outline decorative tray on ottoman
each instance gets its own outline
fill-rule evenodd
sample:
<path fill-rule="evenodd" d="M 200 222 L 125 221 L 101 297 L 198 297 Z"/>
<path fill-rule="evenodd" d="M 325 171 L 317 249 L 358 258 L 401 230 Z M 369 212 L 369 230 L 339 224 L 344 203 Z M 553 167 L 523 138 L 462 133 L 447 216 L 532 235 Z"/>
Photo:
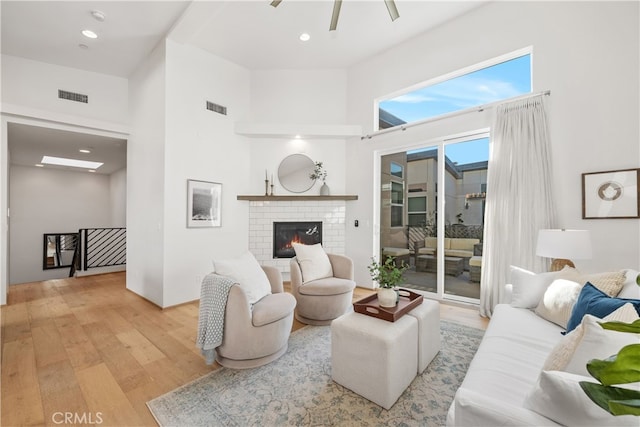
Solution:
<path fill-rule="evenodd" d="M 405 314 L 421 304 L 423 300 L 423 296 L 406 289 L 398 289 L 399 295 L 399 300 L 395 307 L 380 307 L 377 294 L 371 295 L 353 303 L 355 312 L 367 315 L 391 322 L 394 322 Z"/>

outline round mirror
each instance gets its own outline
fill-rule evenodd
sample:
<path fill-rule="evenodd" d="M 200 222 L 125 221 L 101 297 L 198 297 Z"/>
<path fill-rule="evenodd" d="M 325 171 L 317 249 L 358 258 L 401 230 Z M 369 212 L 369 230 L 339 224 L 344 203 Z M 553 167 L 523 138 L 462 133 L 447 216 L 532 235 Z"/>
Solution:
<path fill-rule="evenodd" d="M 287 190 L 294 193 L 301 193 L 310 189 L 313 185 L 315 181 L 310 178 L 310 175 L 314 172 L 315 164 L 311 158 L 303 154 L 294 154 L 286 157 L 280 164 L 278 170 L 278 178 L 281 185 Z"/>

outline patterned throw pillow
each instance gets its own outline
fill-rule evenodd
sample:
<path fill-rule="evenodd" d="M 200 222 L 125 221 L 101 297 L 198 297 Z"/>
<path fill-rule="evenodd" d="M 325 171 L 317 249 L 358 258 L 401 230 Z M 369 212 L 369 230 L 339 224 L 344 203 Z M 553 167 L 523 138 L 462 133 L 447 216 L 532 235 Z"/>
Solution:
<path fill-rule="evenodd" d="M 566 269 L 562 271 L 566 274 L 563 277 L 579 283 L 583 285 L 589 282 L 608 295 L 612 297 L 616 297 L 622 288 L 625 281 L 625 270 L 611 272 L 584 274 L 575 269 Z"/>

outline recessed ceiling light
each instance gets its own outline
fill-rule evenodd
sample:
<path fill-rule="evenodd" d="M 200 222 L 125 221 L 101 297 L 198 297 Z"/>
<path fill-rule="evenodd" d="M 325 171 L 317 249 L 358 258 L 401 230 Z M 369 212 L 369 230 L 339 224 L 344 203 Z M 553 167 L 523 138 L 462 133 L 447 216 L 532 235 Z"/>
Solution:
<path fill-rule="evenodd" d="M 84 30 L 81 31 L 81 32 L 84 36 L 88 38 L 95 39 L 98 37 L 96 33 L 90 30 L 86 29 Z"/>
<path fill-rule="evenodd" d="M 103 163 L 73 159 L 55 157 L 47 156 L 43 156 L 41 163 L 45 164 L 49 164 L 74 167 L 90 169 L 96 169 L 103 165 Z"/>
<path fill-rule="evenodd" d="M 91 14 L 97 21 L 102 22 L 105 20 L 105 14 L 101 11 L 97 10 L 93 10 L 92 12 L 91 10 Z"/>
<path fill-rule="evenodd" d="M 88 172 L 93 173 L 95 173 L 97 171 L 93 169 L 89 169 Z"/>
<path fill-rule="evenodd" d="M 45 166 L 42 164 L 35 164 L 36 167 L 41 167 L 41 168 Z"/>
<path fill-rule="evenodd" d="M 304 42 L 310 40 L 310 35 L 307 33 L 302 33 L 301 35 L 300 33 L 299 39 Z"/>
<path fill-rule="evenodd" d="M 79 149 L 79 152 L 84 153 L 91 153 L 91 150 L 87 149 Z"/>

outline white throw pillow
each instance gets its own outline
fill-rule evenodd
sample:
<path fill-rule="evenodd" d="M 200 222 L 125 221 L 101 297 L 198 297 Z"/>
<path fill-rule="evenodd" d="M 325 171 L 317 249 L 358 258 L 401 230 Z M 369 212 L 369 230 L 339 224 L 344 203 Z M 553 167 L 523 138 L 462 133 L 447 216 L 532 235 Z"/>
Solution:
<path fill-rule="evenodd" d="M 636 344 L 640 343 L 640 335 L 638 334 L 621 332 L 603 329 L 599 323 L 603 321 L 591 315 L 584 315 L 582 323 L 583 331 L 583 337 L 577 345 L 572 356 L 563 370 L 567 372 L 579 375 L 589 375 L 586 366 L 587 362 L 592 359 L 605 359 L 618 353 L 621 348 L 627 345 Z"/>
<path fill-rule="evenodd" d="M 548 356 L 542 370 L 565 370 L 575 351 L 584 336 L 585 329 L 582 323 L 562 338 L 556 345 Z M 602 319 L 603 322 L 616 321 L 630 323 L 640 318 L 632 304 L 628 303 L 622 306 Z"/>
<path fill-rule="evenodd" d="M 534 312 L 541 317 L 566 329 L 567 324 L 571 314 L 573 306 L 578 297 L 582 286 L 575 282 L 564 279 L 556 279 L 548 287 Z"/>
<path fill-rule="evenodd" d="M 623 282 L 623 286 L 620 292 L 617 296 L 617 298 L 632 299 L 640 299 L 640 285 L 636 284 L 636 279 L 639 273 L 638 271 L 630 269 L 625 270 L 625 281 Z"/>
<path fill-rule="evenodd" d="M 525 407 L 554 421 L 559 424 L 569 426 L 638 426 L 638 417 L 630 415 L 613 416 L 593 402 L 589 398 L 579 385 L 579 381 L 598 382 L 592 378 L 559 371 L 542 371 L 535 386 L 526 397 L 524 403 Z"/>
<path fill-rule="evenodd" d="M 268 277 L 256 259 L 251 252 L 246 252 L 238 258 L 225 260 L 214 260 L 214 269 L 216 274 L 230 277 L 236 281 L 246 294 L 250 304 L 254 304 L 265 296 L 271 294 L 271 286 Z"/>
<path fill-rule="evenodd" d="M 559 272 L 550 272 L 538 274 L 516 266 L 511 266 L 511 273 L 512 295 L 511 306 L 521 308 L 535 308 L 539 303 L 549 285 L 563 273 Z"/>
<path fill-rule="evenodd" d="M 334 276 L 333 275 L 332 266 L 328 257 L 321 244 L 307 245 L 293 243 L 293 247 L 296 254 L 297 261 L 300 266 L 302 274 L 303 283 L 306 283 L 315 280 Z"/>

